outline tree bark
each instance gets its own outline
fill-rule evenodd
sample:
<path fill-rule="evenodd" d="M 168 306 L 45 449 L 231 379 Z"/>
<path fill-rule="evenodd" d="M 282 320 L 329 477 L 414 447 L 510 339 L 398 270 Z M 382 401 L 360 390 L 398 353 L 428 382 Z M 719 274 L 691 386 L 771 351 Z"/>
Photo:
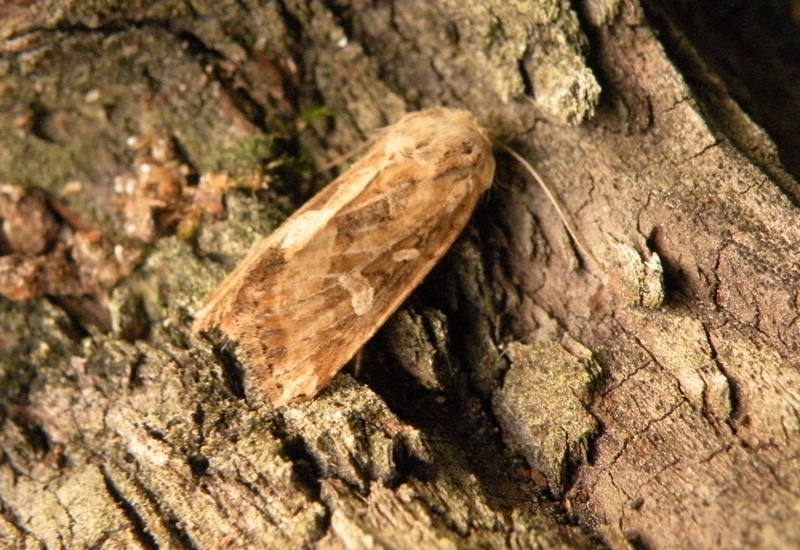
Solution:
<path fill-rule="evenodd" d="M 4 220 L 0 262 L 2 379 L 0 386 L 0 543 L 8 548 L 631 548 L 795 548 L 800 544 L 798 451 L 800 444 L 797 299 L 798 194 L 770 139 L 740 108 L 711 67 L 734 66 L 733 57 L 712 58 L 671 4 L 624 2 L 327 2 L 312 0 L 217 2 L 78 2 L 37 0 L 0 5 L 0 216 Z M 251 245 L 326 182 L 320 166 L 354 149 L 405 112 L 437 105 L 468 108 L 503 142 L 527 158 L 556 193 L 582 243 L 573 243 L 553 206 L 520 164 L 499 151 L 496 182 L 455 247 L 364 350 L 360 368 L 340 373 L 316 399 L 276 410 L 243 390 L 244 371 L 188 331 L 203 298 Z"/>

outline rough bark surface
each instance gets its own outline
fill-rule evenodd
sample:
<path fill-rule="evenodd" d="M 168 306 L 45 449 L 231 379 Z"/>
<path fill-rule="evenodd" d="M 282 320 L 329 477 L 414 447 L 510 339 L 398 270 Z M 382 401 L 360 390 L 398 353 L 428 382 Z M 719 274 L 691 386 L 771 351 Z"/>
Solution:
<path fill-rule="evenodd" d="M 730 56 L 707 62 L 686 40 L 675 7 L 635 2 L 485 1 L 326 2 L 321 0 L 112 2 L 38 0 L 0 4 L 0 287 L 11 299 L 0 298 L 0 545 L 7 548 L 697 548 L 795 548 L 800 546 L 800 416 L 798 270 L 794 255 L 800 244 L 796 183 L 782 168 L 772 142 L 740 109 L 708 66 L 732 64 Z M 308 168 L 352 150 L 405 111 L 436 105 L 466 107 L 534 165 L 558 196 L 590 255 L 578 254 L 551 205 L 519 164 L 499 152 L 497 181 L 453 250 L 365 350 L 357 373 L 341 373 L 316 400 L 275 410 L 245 394 L 237 366 L 188 333 L 193 315 L 208 292 L 256 240 L 325 182 Z"/>

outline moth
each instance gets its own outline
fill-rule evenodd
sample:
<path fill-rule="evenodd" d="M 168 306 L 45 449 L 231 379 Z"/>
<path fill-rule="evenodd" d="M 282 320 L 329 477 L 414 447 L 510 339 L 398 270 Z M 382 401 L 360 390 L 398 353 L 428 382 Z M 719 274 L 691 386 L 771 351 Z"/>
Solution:
<path fill-rule="evenodd" d="M 197 333 L 218 329 L 245 368 L 246 384 L 259 387 L 276 407 L 314 397 L 376 332 L 447 251 L 467 223 L 482 193 L 490 187 L 496 170 L 490 135 L 467 110 L 436 108 L 408 114 L 382 132 L 363 157 L 300 208 L 271 234 L 256 244 L 241 263 L 214 290 L 198 314 L 192 330 Z"/>

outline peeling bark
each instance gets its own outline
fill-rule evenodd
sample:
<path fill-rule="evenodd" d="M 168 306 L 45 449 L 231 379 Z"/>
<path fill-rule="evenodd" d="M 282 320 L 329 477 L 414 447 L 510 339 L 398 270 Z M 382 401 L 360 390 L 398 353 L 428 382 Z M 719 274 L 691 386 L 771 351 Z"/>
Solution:
<path fill-rule="evenodd" d="M 688 41 L 675 11 L 651 0 L 645 13 L 637 2 L 422 2 L 183 2 L 92 3 L 41 0 L 0 5 L 0 180 L 61 205 L 52 220 L 142 252 L 140 265 L 113 288 L 91 287 L 91 304 L 111 320 L 94 324 L 82 301 L 67 301 L 49 286 L 46 297 L 17 302 L 1 300 L 0 545 L 9 548 L 95 547 L 156 548 L 597 548 L 795 548 L 800 543 L 798 450 L 798 278 L 795 255 L 800 239 L 794 179 L 783 169 L 770 139 L 747 117 Z M 365 350 L 360 371 L 340 374 L 316 400 L 276 410 L 246 394 L 237 366 L 188 334 L 192 316 L 206 294 L 257 240 L 323 183 L 298 156 L 322 165 L 366 141 L 371 132 L 409 110 L 441 104 L 469 108 L 503 140 L 529 159 L 555 191 L 593 257 L 578 255 L 552 206 L 519 165 L 499 152 L 497 182 L 452 251 Z M 226 174 L 224 220 L 206 202 L 197 219 L 185 208 L 144 243 L 127 236 L 115 208 L 115 180 L 139 161 L 128 140 L 157 130 L 171 136 L 189 189 L 204 175 Z M 12 249 L 39 259 L 59 232 L 48 229 L 40 247 Z"/>

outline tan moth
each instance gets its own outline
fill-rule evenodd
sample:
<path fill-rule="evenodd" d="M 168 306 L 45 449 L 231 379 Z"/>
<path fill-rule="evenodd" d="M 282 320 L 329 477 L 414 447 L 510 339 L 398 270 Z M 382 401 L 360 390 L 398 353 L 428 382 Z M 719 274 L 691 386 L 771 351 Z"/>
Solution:
<path fill-rule="evenodd" d="M 192 327 L 196 333 L 217 327 L 227 341 L 236 345 L 236 357 L 243 363 L 248 384 L 260 387 L 275 406 L 311 398 L 344 366 L 400 305 L 450 247 L 465 226 L 482 193 L 490 187 L 496 166 L 488 133 L 467 110 L 436 108 L 409 114 L 383 131 L 364 156 L 291 216 L 270 235 L 259 242 L 209 297 Z"/>

